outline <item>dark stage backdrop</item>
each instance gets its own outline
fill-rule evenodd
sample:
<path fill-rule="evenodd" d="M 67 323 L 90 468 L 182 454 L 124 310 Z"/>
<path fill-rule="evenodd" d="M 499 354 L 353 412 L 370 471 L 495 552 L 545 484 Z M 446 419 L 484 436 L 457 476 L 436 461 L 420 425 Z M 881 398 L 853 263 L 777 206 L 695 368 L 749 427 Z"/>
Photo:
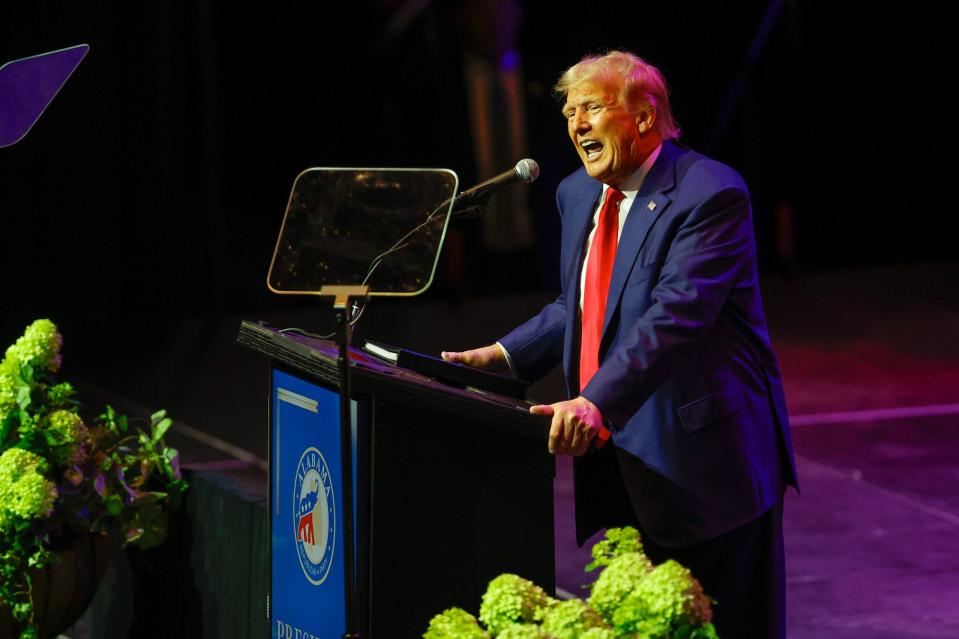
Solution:
<path fill-rule="evenodd" d="M 467 28 L 492 2 L 381 2 L 311 3 L 7 3 L 0 27 L 0 62 L 85 42 L 92 50 L 32 132 L 15 146 L 0 150 L 0 202 L 3 284 L 1 336 L 6 344 L 35 316 L 53 317 L 81 344 L 126 347 L 185 312 L 210 314 L 291 303 L 268 295 L 263 281 L 290 186 L 300 170 L 312 166 L 429 166 L 455 169 L 466 187 L 478 179 L 469 125 L 463 65 Z M 536 245 L 513 260 L 498 254 L 494 264 L 477 236 L 478 222 L 461 223 L 460 271 L 446 257 L 431 296 L 549 289 L 556 281 L 558 223 L 552 202 L 554 187 L 578 163 L 548 88 L 563 69 L 587 52 L 622 46 L 661 66 L 672 86 L 674 108 L 688 144 L 738 168 L 752 187 L 764 269 L 781 269 L 774 212 L 786 204 L 792 211 L 797 267 L 809 269 L 956 255 L 948 229 L 953 214 L 953 108 L 955 46 L 945 3 L 912 3 L 905 7 L 871 3 L 783 2 L 771 27 L 762 29 L 768 2 L 557 3 L 518 3 L 522 20 L 514 41 L 523 71 L 529 154 L 543 166 L 542 179 L 529 187 Z"/>

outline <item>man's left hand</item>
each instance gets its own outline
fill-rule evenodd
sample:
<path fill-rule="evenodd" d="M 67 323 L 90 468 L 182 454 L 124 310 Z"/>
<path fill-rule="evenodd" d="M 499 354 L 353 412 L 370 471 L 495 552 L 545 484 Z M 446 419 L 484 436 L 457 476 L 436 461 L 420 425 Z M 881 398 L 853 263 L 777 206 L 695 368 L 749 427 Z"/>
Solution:
<path fill-rule="evenodd" d="M 530 408 L 531 414 L 552 416 L 548 445 L 549 453 L 581 456 L 586 452 L 590 443 L 603 427 L 602 415 L 598 408 L 585 397 L 579 396 L 571 400 L 559 402 L 548 405 L 537 405 Z"/>

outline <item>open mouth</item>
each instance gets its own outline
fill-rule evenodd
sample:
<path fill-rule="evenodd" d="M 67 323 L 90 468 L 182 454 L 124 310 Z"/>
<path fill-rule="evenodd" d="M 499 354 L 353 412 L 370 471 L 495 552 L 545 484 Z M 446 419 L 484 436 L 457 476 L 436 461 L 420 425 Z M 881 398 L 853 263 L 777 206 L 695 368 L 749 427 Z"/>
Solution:
<path fill-rule="evenodd" d="M 597 158 L 605 147 L 600 143 L 594 140 L 586 140 L 579 143 L 586 155 L 587 160 L 593 160 Z"/>

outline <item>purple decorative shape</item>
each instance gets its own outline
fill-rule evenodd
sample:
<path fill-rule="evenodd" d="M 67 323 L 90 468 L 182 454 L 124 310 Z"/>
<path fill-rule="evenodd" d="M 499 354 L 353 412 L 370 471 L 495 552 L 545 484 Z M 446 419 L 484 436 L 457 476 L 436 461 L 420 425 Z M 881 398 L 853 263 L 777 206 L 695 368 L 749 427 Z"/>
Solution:
<path fill-rule="evenodd" d="M 9 62 L 0 67 L 0 148 L 13 145 L 25 136 L 88 52 L 90 45 L 83 44 Z"/>

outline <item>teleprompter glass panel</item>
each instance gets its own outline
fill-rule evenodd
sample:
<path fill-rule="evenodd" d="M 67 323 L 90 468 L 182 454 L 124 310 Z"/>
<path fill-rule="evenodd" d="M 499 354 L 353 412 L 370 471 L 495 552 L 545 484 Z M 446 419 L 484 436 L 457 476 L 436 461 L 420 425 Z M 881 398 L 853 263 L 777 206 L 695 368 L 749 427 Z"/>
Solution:
<path fill-rule="evenodd" d="M 0 66 L 0 148 L 13 145 L 27 134 L 88 52 L 90 46 L 84 44 L 12 61 Z"/>
<path fill-rule="evenodd" d="M 425 291 L 431 283 L 446 230 L 453 196 L 458 186 L 457 174 L 446 169 L 358 168 L 313 168 L 303 172 L 295 180 L 268 276 L 268 286 L 273 292 L 283 294 L 317 294 L 324 285 L 368 285 L 372 296 L 412 296 Z"/>

